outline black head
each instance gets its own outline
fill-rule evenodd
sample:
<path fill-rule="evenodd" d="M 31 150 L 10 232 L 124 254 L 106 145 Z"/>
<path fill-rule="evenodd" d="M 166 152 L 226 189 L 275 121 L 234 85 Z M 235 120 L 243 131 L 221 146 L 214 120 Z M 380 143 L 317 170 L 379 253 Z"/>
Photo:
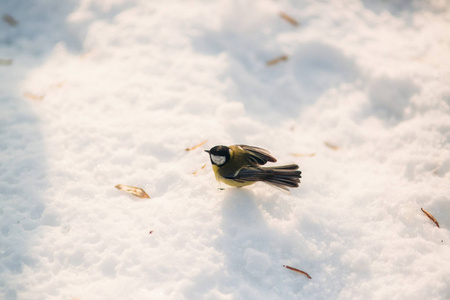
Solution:
<path fill-rule="evenodd" d="M 223 165 L 229 161 L 230 157 L 230 151 L 229 147 L 220 145 L 221 146 L 216 146 L 212 148 L 209 150 L 205 150 L 205 152 L 208 152 L 210 156 L 211 162 L 213 164 L 219 166 Z"/>

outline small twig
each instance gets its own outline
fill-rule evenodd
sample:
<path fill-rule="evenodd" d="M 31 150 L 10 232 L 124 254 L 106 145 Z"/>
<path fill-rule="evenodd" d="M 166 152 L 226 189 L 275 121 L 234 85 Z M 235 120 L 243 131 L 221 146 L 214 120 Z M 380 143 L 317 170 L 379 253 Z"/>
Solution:
<path fill-rule="evenodd" d="M 339 147 L 336 145 L 332 144 L 328 142 L 324 142 L 324 145 L 331 149 L 335 151 L 339 150 Z"/>
<path fill-rule="evenodd" d="M 433 221 L 438 228 L 440 228 L 439 224 L 435 217 L 426 211 L 422 208 L 421 207 L 422 212 L 432 221 Z"/>
<path fill-rule="evenodd" d="M 25 97 L 35 101 L 42 101 L 44 99 L 45 95 L 46 94 L 38 95 L 27 92 L 25 92 L 24 95 Z"/>
<path fill-rule="evenodd" d="M 48 92 L 59 89 L 64 86 L 64 85 L 66 81 L 63 81 L 56 83 L 49 86 L 44 93 L 40 94 L 36 94 L 28 92 L 25 92 L 24 95 L 27 98 L 37 101 L 42 101 L 45 97 Z"/>
<path fill-rule="evenodd" d="M 303 271 L 296 268 L 291 267 L 287 265 L 283 265 L 283 267 L 284 267 L 291 270 L 299 273 L 305 275 L 308 279 L 312 279 L 312 277 L 307 273 Z"/>
<path fill-rule="evenodd" d="M 9 25 L 13 27 L 17 26 L 18 25 L 18 21 L 15 18 L 8 14 L 4 14 L 2 17 L 3 21 L 7 23 Z"/>
<path fill-rule="evenodd" d="M 298 26 L 299 24 L 299 22 L 295 20 L 295 19 L 283 12 L 280 12 L 280 17 L 287 21 L 288 22 L 292 25 L 294 26 Z"/>
<path fill-rule="evenodd" d="M 299 157 L 313 157 L 317 154 L 315 153 L 309 153 L 305 154 L 299 153 L 291 153 L 292 156 Z"/>
<path fill-rule="evenodd" d="M 283 61 L 285 61 L 289 58 L 288 57 L 287 55 L 282 55 L 282 56 L 275 58 L 266 62 L 267 67 L 268 66 L 271 66 L 279 63 Z"/>
<path fill-rule="evenodd" d="M 192 173 L 193 175 L 197 175 L 199 171 L 203 170 L 206 166 L 206 163 L 204 164 L 197 170 Z"/>
<path fill-rule="evenodd" d="M 206 140 L 192 147 L 184 149 L 187 151 L 191 151 L 199 147 L 200 147 L 205 144 L 208 140 Z"/>

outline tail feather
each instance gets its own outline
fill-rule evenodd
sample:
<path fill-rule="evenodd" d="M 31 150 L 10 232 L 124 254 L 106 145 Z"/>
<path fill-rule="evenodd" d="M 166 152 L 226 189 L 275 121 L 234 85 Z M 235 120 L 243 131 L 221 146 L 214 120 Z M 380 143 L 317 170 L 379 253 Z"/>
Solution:
<path fill-rule="evenodd" d="M 264 167 L 261 169 L 272 170 L 296 170 L 300 167 L 296 164 L 288 164 L 290 165 L 276 166 L 268 167 Z"/>
<path fill-rule="evenodd" d="M 288 188 L 295 188 L 299 186 L 301 175 L 301 171 L 298 170 L 299 166 L 295 164 L 290 164 L 292 165 L 287 165 L 274 167 L 262 168 L 271 173 L 273 173 L 269 176 L 263 181 L 268 184 L 288 191 Z"/>
<path fill-rule="evenodd" d="M 266 183 L 282 189 L 284 190 L 288 190 L 288 188 L 294 188 L 299 186 L 301 175 L 301 171 L 297 169 L 300 167 L 294 163 L 289 165 L 270 167 L 256 167 L 246 168 L 241 170 L 238 175 L 239 179 L 249 180 L 254 181 L 262 181 Z"/>

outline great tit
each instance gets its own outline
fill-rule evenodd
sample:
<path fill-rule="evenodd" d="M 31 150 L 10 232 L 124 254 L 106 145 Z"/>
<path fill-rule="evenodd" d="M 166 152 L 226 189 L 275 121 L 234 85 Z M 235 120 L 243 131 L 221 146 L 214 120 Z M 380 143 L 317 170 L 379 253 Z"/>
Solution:
<path fill-rule="evenodd" d="M 299 186 L 301 175 L 301 171 L 298 170 L 299 166 L 296 164 L 291 164 L 282 166 L 268 167 L 260 167 L 268 162 L 276 162 L 277 160 L 267 150 L 257 147 L 245 145 L 238 145 L 226 146 L 220 145 L 204 151 L 209 153 L 212 166 L 216 179 L 223 182 L 228 185 L 236 187 L 242 187 L 261 181 L 273 186 L 286 190 L 289 188 L 294 188 Z"/>

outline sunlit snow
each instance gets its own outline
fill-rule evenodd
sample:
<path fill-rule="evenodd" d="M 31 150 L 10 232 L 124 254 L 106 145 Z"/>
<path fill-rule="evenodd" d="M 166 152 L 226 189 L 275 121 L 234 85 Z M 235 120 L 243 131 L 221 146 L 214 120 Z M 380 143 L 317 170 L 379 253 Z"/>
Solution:
<path fill-rule="evenodd" d="M 46 0 L 3 0 L 0 6 L 0 216 L 0 299 L 175 299 L 450 299 L 450 24 L 449 1 L 385 1 L 351 0 L 338 1 L 254 0 L 244 1 Z M 268 149 L 280 164 L 298 163 L 302 172 L 301 186 L 288 194 L 261 183 L 239 189 L 217 184 L 205 148 L 231 144 L 247 144 Z M 114 188 L 119 184 L 142 188 L 150 198 L 139 198 Z M 300 23 L 296 27 L 280 16 L 281 11 Z M 420 209 L 430 212 L 440 224 L 439 229 Z M 282 266 L 286 265 L 305 271 L 312 279 Z"/>

